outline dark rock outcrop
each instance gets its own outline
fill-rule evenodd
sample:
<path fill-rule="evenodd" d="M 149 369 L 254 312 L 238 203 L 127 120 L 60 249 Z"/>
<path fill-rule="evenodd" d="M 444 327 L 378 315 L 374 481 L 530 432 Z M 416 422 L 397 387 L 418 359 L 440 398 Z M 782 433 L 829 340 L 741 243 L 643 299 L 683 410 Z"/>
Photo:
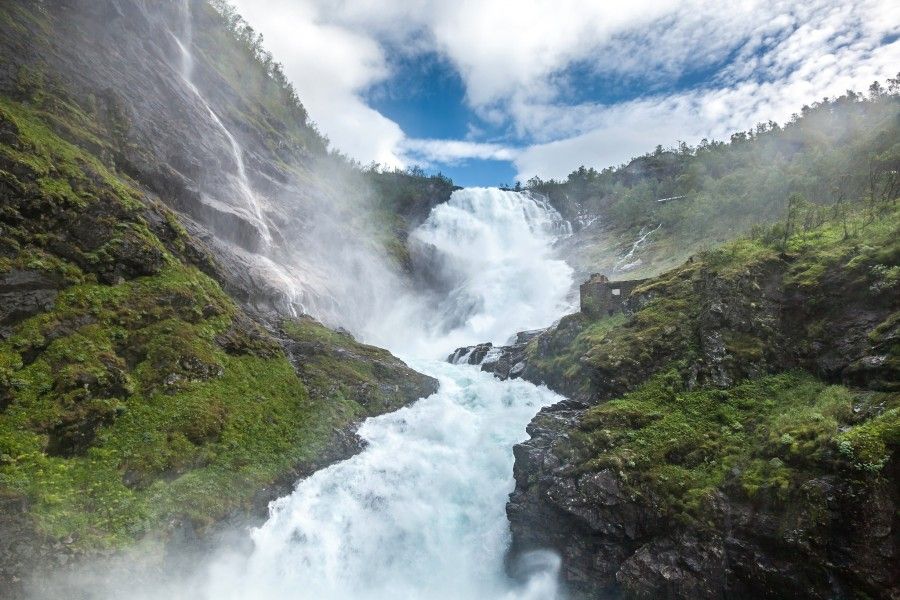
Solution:
<path fill-rule="evenodd" d="M 482 371 L 489 372 L 499 379 L 503 380 L 521 378 L 526 366 L 526 351 L 529 342 L 541 334 L 544 330 L 531 330 L 517 333 L 510 345 L 494 347 L 492 343 L 479 344 L 475 346 L 458 348 L 448 358 L 448 362 L 455 363 L 462 363 L 480 366 Z"/>
<path fill-rule="evenodd" d="M 6 273 L 0 273 L 0 339 L 6 336 L 16 324 L 28 317 L 47 310 L 53 305 L 59 289 L 63 284 L 62 279 L 38 271 L 14 269 Z"/>
<path fill-rule="evenodd" d="M 898 455 L 896 441 L 886 441 L 886 454 L 870 467 L 853 466 L 842 453 L 851 452 L 849 438 L 810 438 L 799 451 L 793 438 L 817 427 L 818 417 L 786 434 L 776 434 L 778 424 L 797 417 L 741 417 L 780 410 L 777 399 L 764 408 L 738 402 L 733 426 L 754 428 L 745 435 L 782 435 L 776 442 L 743 442 L 752 459 L 729 458 L 698 422 L 696 437 L 652 438 L 656 420 L 686 408 L 676 398 L 714 397 L 758 385 L 770 374 L 798 369 L 844 387 L 855 399 L 845 425 L 829 430 L 834 437 L 859 425 L 896 421 L 897 357 L 897 295 L 884 293 L 866 277 L 867 265 L 846 268 L 848 257 L 842 254 L 813 281 L 802 280 L 804 255 L 753 261 L 734 269 L 712 268 L 698 261 L 640 286 L 624 303 L 626 316 L 598 320 L 582 315 L 569 316 L 524 346 L 500 349 L 500 363 L 523 362 L 523 377 L 550 387 L 572 398 L 541 411 L 528 427 L 530 439 L 514 448 L 516 487 L 506 507 L 514 535 L 510 560 L 533 549 L 552 548 L 562 556 L 562 578 L 572 599 L 605 597 L 652 598 L 846 598 L 864 595 L 885 600 L 900 597 L 898 522 Z M 651 459 L 629 449 L 655 443 L 663 463 L 658 472 L 680 468 L 662 479 L 705 470 L 703 465 L 729 461 L 736 465 L 703 493 L 697 513 L 672 500 L 671 482 L 649 479 L 641 470 Z M 639 389 L 667 368 L 672 379 L 657 392 L 643 393 L 657 409 L 601 408 L 607 402 Z M 767 474 L 788 473 L 787 478 L 750 484 L 759 463 Z"/>

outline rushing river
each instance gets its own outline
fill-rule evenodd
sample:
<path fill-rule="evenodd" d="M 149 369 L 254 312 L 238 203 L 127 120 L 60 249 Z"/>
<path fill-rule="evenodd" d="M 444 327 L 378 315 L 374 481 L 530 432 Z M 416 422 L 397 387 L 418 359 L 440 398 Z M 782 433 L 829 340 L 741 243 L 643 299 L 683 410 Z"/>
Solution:
<path fill-rule="evenodd" d="M 527 195 L 487 188 L 456 191 L 447 204 L 439 206 L 412 236 L 432 248 L 433 268 L 440 270 L 448 290 L 403 327 L 399 320 L 409 315 L 401 304 L 394 318 L 386 318 L 389 329 L 373 330 L 372 337 L 401 355 L 415 368 L 440 379 L 440 391 L 396 412 L 366 421 L 358 433 L 368 444 L 362 454 L 318 472 L 299 484 L 294 493 L 273 503 L 269 520 L 251 533 L 255 548 L 249 558 L 221 559 L 209 571 L 204 595 L 208 598 L 257 598 L 326 600 L 423 600 L 554 599 L 557 561 L 551 554 L 538 558 L 530 580 L 515 583 L 505 575 L 503 563 L 510 536 L 504 506 L 512 489 L 513 445 L 526 437 L 525 426 L 540 408 L 560 400 L 557 394 L 523 381 L 502 382 L 474 367 L 430 359 L 408 359 L 410 353 L 447 355 L 459 344 L 491 340 L 502 343 L 516 331 L 548 325 L 564 311 L 572 274 L 568 266 L 550 256 L 555 237 L 567 233 L 566 225 L 551 207 Z"/>
<path fill-rule="evenodd" d="M 192 599 L 223 600 L 548 600 L 556 598 L 558 559 L 549 552 L 530 555 L 528 577 L 514 581 L 507 576 L 503 564 L 511 536 L 504 508 L 513 486 L 513 445 L 526 438 L 525 427 L 540 408 L 562 399 L 548 389 L 519 380 L 502 382 L 472 366 L 451 364 L 443 360 L 456 346 L 490 340 L 501 343 L 518 331 L 549 325 L 569 308 L 566 297 L 571 286 L 571 268 L 552 257 L 552 243 L 569 229 L 553 208 L 528 195 L 488 188 L 475 188 L 456 191 L 448 203 L 439 206 L 411 236 L 424 247 L 444 290 L 426 298 L 398 298 L 394 309 L 360 335 L 395 352 L 418 370 L 440 379 L 440 391 L 396 412 L 367 420 L 357 433 L 368 443 L 360 454 L 315 473 L 298 484 L 293 493 L 272 503 L 268 520 L 250 533 L 249 551 L 229 550 L 228 543 L 212 558 L 187 568 L 191 575 L 148 586 L 135 582 L 124 596 L 132 600 Z M 122 598 L 121 586 L 111 597 Z"/>
<path fill-rule="evenodd" d="M 525 426 L 539 408 L 559 399 L 551 392 L 521 381 L 503 383 L 472 367 L 430 362 L 412 365 L 440 378 L 441 391 L 407 408 L 365 422 L 359 433 L 369 444 L 363 453 L 319 472 L 302 482 L 293 494 L 274 502 L 270 519 L 252 534 L 255 549 L 249 559 L 221 560 L 209 574 L 208 598 L 263 598 L 325 600 L 356 599 L 363 600 L 414 599 L 430 600 L 545 599 L 555 598 L 555 561 L 549 555 L 526 583 L 518 586 L 504 575 L 503 558 L 510 537 L 504 507 L 512 487 L 512 445 L 523 439 Z"/>
<path fill-rule="evenodd" d="M 513 445 L 526 437 L 525 426 L 540 408 L 561 399 L 545 388 L 522 381 L 501 382 L 472 366 L 454 365 L 440 360 L 410 358 L 410 353 L 448 355 L 456 345 L 489 340 L 502 343 L 516 331 L 548 325 L 567 308 L 566 296 L 571 284 L 571 269 L 550 255 L 553 241 L 568 230 L 554 209 L 527 195 L 487 188 L 457 190 L 447 204 L 437 207 L 413 236 L 432 248 L 435 262 L 449 289 L 403 328 L 399 320 L 409 315 L 401 304 L 397 314 L 384 320 L 390 328 L 373 331 L 372 337 L 406 358 L 414 368 L 440 379 L 440 391 L 396 412 L 366 421 L 358 432 L 368 445 L 361 454 L 323 470 L 301 482 L 293 493 L 273 503 L 269 520 L 251 533 L 254 549 L 249 557 L 222 558 L 209 569 L 201 594 L 207 598 L 417 600 L 555 599 L 557 560 L 551 555 L 536 558 L 533 575 L 525 582 L 512 582 L 505 574 L 503 563 L 510 536 L 504 506 L 512 489 Z"/>

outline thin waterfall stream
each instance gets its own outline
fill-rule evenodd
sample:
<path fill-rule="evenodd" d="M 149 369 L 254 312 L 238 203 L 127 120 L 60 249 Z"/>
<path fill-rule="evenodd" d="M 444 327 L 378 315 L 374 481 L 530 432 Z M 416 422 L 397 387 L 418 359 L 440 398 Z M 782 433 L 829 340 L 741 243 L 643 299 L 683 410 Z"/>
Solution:
<path fill-rule="evenodd" d="M 192 27 L 189 0 L 184 0 L 183 6 L 184 18 L 184 31 L 181 37 L 171 34 L 181 52 L 181 78 L 203 106 L 216 126 L 227 139 L 234 164 L 235 162 L 237 186 L 243 198 L 255 221 L 266 248 L 272 243 L 272 237 L 262 209 L 260 200 L 253 190 L 248 177 L 243 156 L 243 150 L 234 136 L 218 116 L 192 79 L 193 69 L 193 57 L 191 52 L 192 36 Z"/>

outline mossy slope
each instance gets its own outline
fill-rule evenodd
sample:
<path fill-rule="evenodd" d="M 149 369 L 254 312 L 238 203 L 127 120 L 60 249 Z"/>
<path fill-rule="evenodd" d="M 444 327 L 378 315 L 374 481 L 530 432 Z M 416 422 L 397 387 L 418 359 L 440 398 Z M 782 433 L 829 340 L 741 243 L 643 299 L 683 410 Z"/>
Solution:
<path fill-rule="evenodd" d="M 10 534 L 0 536 L 0 581 L 21 576 L 24 547 L 65 542 L 59 556 L 124 546 L 150 533 L 164 537 L 171 528 L 187 522 L 197 531 L 257 502 L 260 489 L 289 479 L 308 465 L 320 464 L 336 433 L 359 419 L 393 409 L 434 390 L 434 381 L 415 373 L 385 351 L 367 347 L 307 319 L 284 323 L 271 334 L 254 322 L 205 271 L 215 274 L 215 264 L 199 244 L 187 236 L 174 214 L 148 198 L 134 182 L 111 170 L 86 150 L 84 137 L 59 127 L 39 109 L 3 99 L 0 103 L 0 285 L 0 495 L 3 499 L 0 530 Z M 315 350 L 297 351 L 303 342 Z"/>
<path fill-rule="evenodd" d="M 578 599 L 600 593 L 623 593 L 629 597 L 772 597 L 849 595 L 891 598 L 900 584 L 895 571 L 898 449 L 900 442 L 900 349 L 898 334 L 900 239 L 898 210 L 888 206 L 877 220 L 861 214 L 850 225 L 858 234 L 847 236 L 842 223 L 827 223 L 784 238 L 778 227 L 698 255 L 687 263 L 638 287 L 626 302 L 626 314 L 596 320 L 581 314 L 569 316 L 530 343 L 525 377 L 546 383 L 576 400 L 542 411 L 529 428 L 533 438 L 517 448 L 517 487 L 509 507 L 516 547 L 557 546 L 568 560 L 564 573 Z M 528 530 L 537 519 L 550 524 L 541 531 Z"/>

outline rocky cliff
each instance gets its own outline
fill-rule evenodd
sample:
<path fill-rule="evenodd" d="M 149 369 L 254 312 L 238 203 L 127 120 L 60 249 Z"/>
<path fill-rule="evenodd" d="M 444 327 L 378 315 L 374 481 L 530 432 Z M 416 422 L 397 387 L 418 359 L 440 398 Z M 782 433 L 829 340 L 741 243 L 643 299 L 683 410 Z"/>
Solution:
<path fill-rule="evenodd" d="M 435 391 L 437 382 L 414 371 L 386 351 L 367 346 L 308 317 L 290 316 L 301 308 L 264 268 L 288 254 L 308 269 L 309 294 L 325 293 L 315 277 L 320 252 L 309 233 L 315 206 L 351 190 L 378 235 L 368 236 L 357 224 L 367 218 L 345 211 L 347 230 L 386 253 L 425 207 L 450 196 L 450 182 L 411 177 L 405 184 L 424 193 L 413 200 L 378 196 L 362 173 L 329 154 L 298 103 L 206 2 L 60 1 L 0 4 L 0 347 L 0 597 L 16 596 L 31 571 L 67 569 L 86 556 L 116 552 L 144 539 L 163 555 L 173 540 L 196 542 L 225 522 L 261 514 L 270 499 L 288 490 L 298 477 L 358 450 L 352 430 L 361 419 L 397 408 Z M 261 200 L 262 220 L 248 210 L 236 159 L 244 161 L 247 181 Z M 188 34 L 194 63 L 190 82 L 203 94 L 194 93 L 179 70 Z M 302 240 L 294 247 L 284 243 L 285 231 Z M 229 134 L 242 149 L 234 153 Z"/>
<path fill-rule="evenodd" d="M 54 0 L 35 2 L 13 0 L 0 7 L 0 95 L 40 108 L 56 127 L 66 129 L 105 165 L 135 181 L 175 211 L 192 236 L 202 239 L 217 257 L 228 293 L 262 310 L 297 310 L 318 313 L 336 323 L 339 317 L 360 312 L 358 287 L 343 285 L 359 269 L 372 271 L 375 264 L 386 278 L 397 264 L 406 267 L 405 234 L 436 204 L 447 200 L 454 187 L 446 178 L 363 172 L 338 154 L 330 151 L 271 56 L 265 53 L 254 34 L 205 0 L 164 0 L 156 3 L 137 0 Z M 352 252 L 332 253 L 329 244 L 334 238 L 353 239 Z"/>
<path fill-rule="evenodd" d="M 513 531 L 513 556 L 534 548 L 555 548 L 563 558 L 563 578 L 573 598 L 621 597 L 636 598 L 896 598 L 900 593 L 898 574 L 898 445 L 900 441 L 900 355 L 898 344 L 900 249 L 895 209 L 848 239 L 837 224 L 796 234 L 786 246 L 764 237 L 744 240 L 697 256 L 683 266 L 638 286 L 625 301 L 625 314 L 602 318 L 573 314 L 526 344 L 495 354 L 488 371 L 509 353 L 524 378 L 548 385 L 571 399 L 541 411 L 528 428 L 531 439 L 516 447 L 515 488 L 507 508 Z"/>

